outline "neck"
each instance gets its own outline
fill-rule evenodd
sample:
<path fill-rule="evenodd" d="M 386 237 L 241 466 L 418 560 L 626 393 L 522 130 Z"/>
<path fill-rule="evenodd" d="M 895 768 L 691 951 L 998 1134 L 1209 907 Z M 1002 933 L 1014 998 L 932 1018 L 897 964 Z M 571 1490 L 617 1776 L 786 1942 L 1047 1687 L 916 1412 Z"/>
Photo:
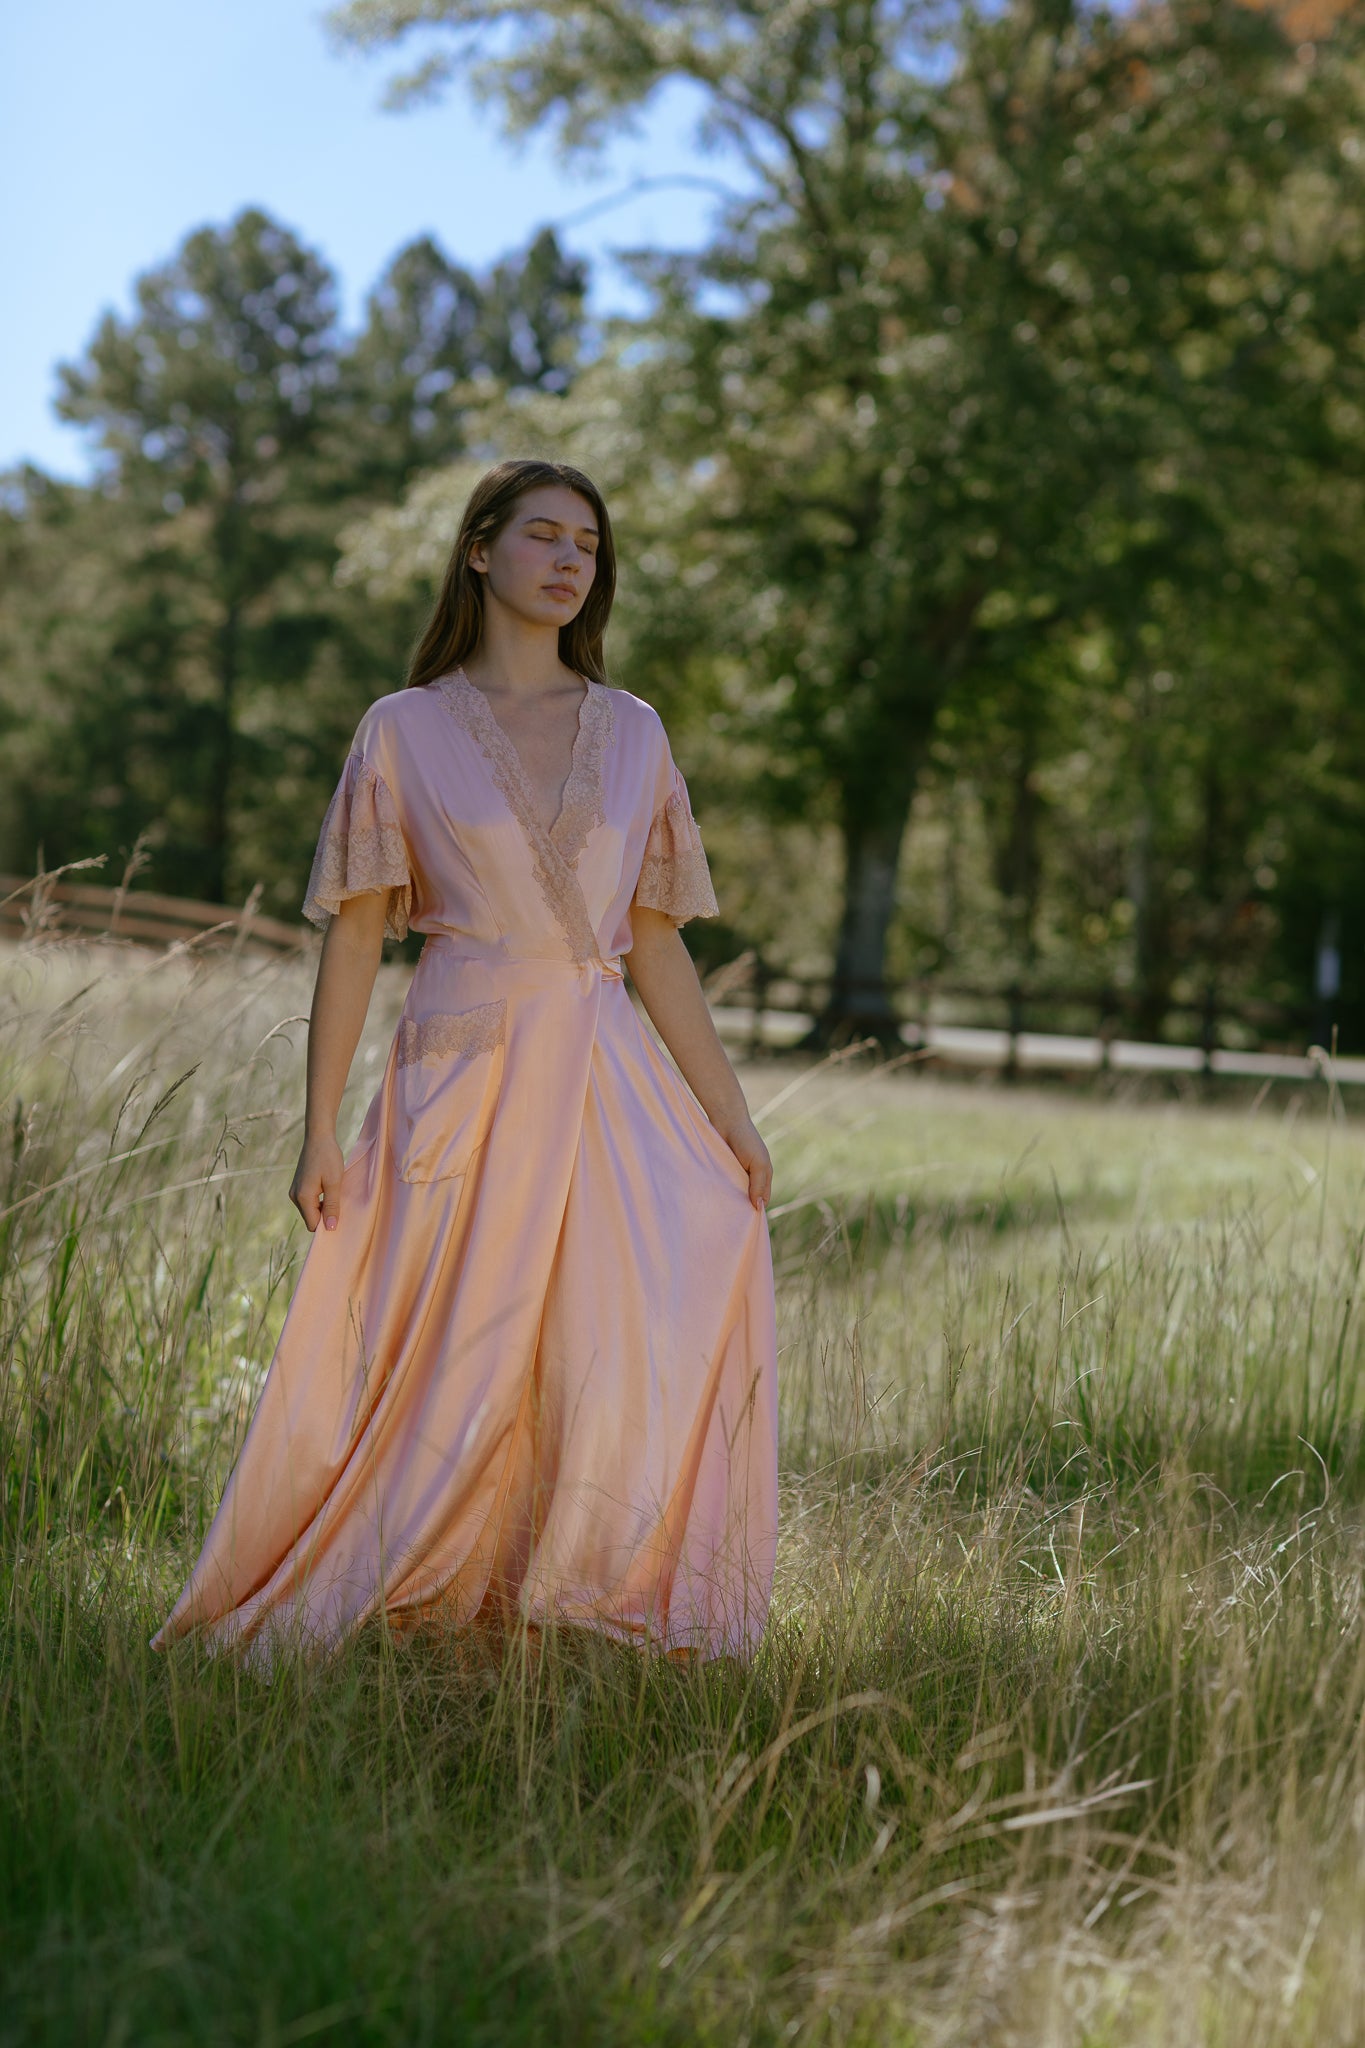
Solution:
<path fill-rule="evenodd" d="M 565 686 L 569 674 L 558 653 L 558 627 L 539 625 L 512 612 L 490 592 L 486 592 L 483 628 L 478 647 L 464 664 L 465 675 L 481 689 L 531 698 Z"/>

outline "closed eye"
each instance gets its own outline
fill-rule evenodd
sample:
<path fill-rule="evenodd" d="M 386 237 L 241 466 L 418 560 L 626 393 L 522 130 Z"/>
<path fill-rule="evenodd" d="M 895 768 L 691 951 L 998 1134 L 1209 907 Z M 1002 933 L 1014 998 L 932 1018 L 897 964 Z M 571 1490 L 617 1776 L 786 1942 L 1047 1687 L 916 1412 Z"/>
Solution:
<path fill-rule="evenodd" d="M 547 524 L 535 529 L 528 529 L 530 537 L 549 542 L 557 541 L 559 537 L 559 530 Z M 595 554 L 597 547 L 597 534 L 578 538 L 578 544 L 586 553 Z"/>

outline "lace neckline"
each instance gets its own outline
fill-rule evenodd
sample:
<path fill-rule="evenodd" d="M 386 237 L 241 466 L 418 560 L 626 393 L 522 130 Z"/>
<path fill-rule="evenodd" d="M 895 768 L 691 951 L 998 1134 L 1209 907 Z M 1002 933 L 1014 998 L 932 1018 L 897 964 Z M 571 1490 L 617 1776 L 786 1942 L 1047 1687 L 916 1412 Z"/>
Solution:
<path fill-rule="evenodd" d="M 497 719 L 484 693 L 458 668 L 435 683 L 450 714 L 471 733 L 490 764 L 495 783 L 529 843 L 537 880 L 546 901 L 578 960 L 592 959 L 598 950 L 577 877 L 575 865 L 591 831 L 605 820 L 602 766 L 615 726 L 609 688 L 585 676 L 586 689 L 558 813 L 548 829 L 538 814 L 519 753 Z"/>
<path fill-rule="evenodd" d="M 583 693 L 569 764 L 554 823 L 547 825 L 536 809 L 526 770 L 514 742 L 502 728 L 482 689 L 459 667 L 439 680 L 442 687 L 458 694 L 480 746 L 499 772 L 499 780 L 517 788 L 512 808 L 533 836 L 547 841 L 571 864 L 578 858 L 593 826 L 602 824 L 602 757 L 610 731 L 610 691 L 583 675 Z"/>
<path fill-rule="evenodd" d="M 566 820 L 582 801 L 586 747 L 589 725 L 588 709 L 594 686 L 591 678 L 581 677 L 586 690 L 579 704 L 569 766 L 553 821 L 547 827 L 536 806 L 533 790 L 518 748 L 502 726 L 484 691 L 470 681 L 462 668 L 457 668 L 450 677 L 441 679 L 459 688 L 466 696 L 480 743 L 491 757 L 496 757 L 509 779 L 518 785 L 518 814 L 525 810 L 541 833 L 560 846 Z"/>

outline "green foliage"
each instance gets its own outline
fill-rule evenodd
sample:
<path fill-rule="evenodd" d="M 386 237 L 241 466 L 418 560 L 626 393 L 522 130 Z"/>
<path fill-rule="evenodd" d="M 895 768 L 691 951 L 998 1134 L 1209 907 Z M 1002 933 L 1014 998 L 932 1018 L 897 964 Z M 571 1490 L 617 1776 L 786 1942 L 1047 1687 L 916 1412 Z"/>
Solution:
<path fill-rule="evenodd" d="M 398 90 L 429 89 L 466 62 L 514 128 L 545 124 L 569 151 L 589 150 L 667 80 L 687 80 L 702 100 L 704 140 L 728 149 L 740 186 L 711 246 L 695 259 L 636 258 L 655 303 L 637 329 L 623 434 L 705 488 L 684 489 L 658 520 L 671 566 L 710 567 L 688 598 L 690 640 L 709 639 L 730 751 L 748 766 L 743 801 L 839 832 L 846 876 L 829 1030 L 885 1024 L 884 972 L 907 819 L 931 772 L 976 778 L 993 830 L 999 956 L 1026 972 L 1060 940 L 1075 969 L 1090 964 L 1078 931 L 1124 896 L 1132 912 L 1121 969 L 1139 985 L 1146 1027 L 1158 1030 L 1182 974 L 1200 971 L 1234 988 L 1284 968 L 1259 905 L 1257 837 L 1276 839 L 1285 763 L 1263 735 L 1293 733 L 1295 781 L 1352 691 L 1344 637 L 1324 638 L 1318 579 L 1345 592 L 1317 506 L 1358 470 L 1361 401 L 1356 299 L 1361 223 L 1355 31 L 1346 22 L 1321 46 L 1290 44 L 1269 13 L 1192 3 L 1120 15 L 1077 6 L 928 11 L 917 5 L 655 5 L 626 13 L 602 0 L 527 5 L 357 0 L 335 13 L 342 33 L 373 46 L 421 29 L 434 52 Z M 1152 703 L 1174 672 L 1182 693 L 1103 748 L 1079 892 L 1064 887 L 1049 936 L 1039 928 L 1047 876 L 1075 872 L 1071 846 L 1043 850 L 1046 769 L 1091 746 L 1105 711 L 1086 679 L 1133 704 Z M 1085 865 L 1112 832 L 1104 911 L 1085 900 Z M 663 674 L 676 650 L 661 633 L 654 649 Z M 950 960 L 963 935 L 947 931 L 935 951 Z"/>
<path fill-rule="evenodd" d="M 172 262 L 139 278 L 135 291 L 138 312 L 130 323 L 106 313 L 82 362 L 62 370 L 62 416 L 92 427 L 121 488 L 160 496 L 173 486 L 187 506 L 209 505 L 218 518 L 241 518 L 241 504 L 269 497 L 269 478 L 287 476 L 287 458 L 311 449 L 335 376 L 335 282 L 320 259 L 258 210 L 248 210 L 223 233 L 206 228 L 190 236 Z M 245 529 L 232 535 L 245 591 L 262 575 L 255 536 Z"/>
<path fill-rule="evenodd" d="M 370 297 L 366 326 L 348 353 L 344 370 L 351 383 L 348 433 L 361 435 L 371 467 L 366 480 L 376 495 L 399 488 L 418 470 L 451 460 L 464 450 L 466 389 L 471 382 L 494 383 L 503 388 L 563 391 L 569 384 L 578 348 L 586 267 L 563 256 L 552 232 L 543 229 L 520 259 L 499 262 L 484 281 L 453 264 L 428 236 L 399 251 Z M 353 441 L 347 451 L 351 462 L 363 461 Z"/>
<path fill-rule="evenodd" d="M 258 880 L 276 911 L 295 906 L 342 749 L 365 702 L 394 683 L 474 474 L 490 458 L 535 446 L 598 471 L 619 515 L 623 572 L 612 664 L 668 717 L 706 822 L 728 917 L 697 938 L 715 964 L 754 945 L 806 972 L 836 969 L 824 1034 L 894 1030 L 886 975 L 1029 985 L 1053 1010 L 1068 991 L 1116 991 L 1148 1035 L 1234 1002 L 1284 1038 L 1365 1038 L 1365 738 L 1358 690 L 1365 408 L 1357 285 L 1363 256 L 1359 27 L 1349 9 L 1313 44 L 1283 31 L 1279 9 L 1183 1 L 1158 11 L 1061 6 L 729 5 L 365 1 L 338 13 L 340 33 L 373 46 L 415 35 L 422 88 L 466 65 L 513 127 L 542 124 L 570 151 L 590 151 L 670 82 L 686 84 L 732 194 L 700 254 L 631 256 L 647 310 L 610 325 L 592 362 L 580 361 L 584 274 L 547 233 L 478 278 L 422 237 L 395 255 L 355 336 L 340 335 L 324 263 L 261 213 L 197 235 L 142 282 L 132 319 L 107 319 L 66 381 L 65 407 L 101 438 L 103 478 L 92 491 L 16 475 L 0 509 L 0 864 L 103 855 L 181 893 L 240 900 Z M 1337 934 L 1340 995 L 1315 997 L 1318 951 Z"/>
<path fill-rule="evenodd" d="M 338 529 L 462 446 L 462 410 L 452 393 L 473 377 L 558 390 L 573 369 L 584 279 L 547 231 L 480 280 L 455 267 L 427 237 L 400 252 L 374 291 L 363 331 L 349 339 L 337 327 L 334 278 L 320 258 L 261 212 L 247 211 L 226 228 L 193 233 L 171 261 L 139 279 L 132 319 L 105 316 L 82 362 L 63 371 L 62 412 L 97 436 L 101 473 L 91 490 L 55 485 L 33 472 L 12 480 L 0 527 L 11 573 L 0 608 L 0 720 L 17 735 L 7 767 L 0 863 L 25 872 L 41 848 L 49 863 L 99 853 L 121 862 L 136 850 L 152 884 L 213 902 L 240 900 L 258 880 L 269 888 L 268 909 L 297 904 L 322 810 L 355 722 L 371 697 L 394 685 L 420 606 L 351 603 L 334 582 Z"/>

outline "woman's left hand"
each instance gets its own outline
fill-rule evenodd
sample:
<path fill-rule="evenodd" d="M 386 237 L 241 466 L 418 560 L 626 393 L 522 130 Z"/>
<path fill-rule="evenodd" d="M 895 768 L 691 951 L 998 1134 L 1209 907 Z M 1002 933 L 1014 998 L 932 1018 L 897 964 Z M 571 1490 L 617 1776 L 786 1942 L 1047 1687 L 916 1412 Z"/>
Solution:
<path fill-rule="evenodd" d="M 742 1122 L 720 1133 L 749 1177 L 749 1199 L 755 1207 L 766 1207 L 771 1195 L 773 1172 L 771 1159 L 765 1144 L 751 1119 L 745 1118 Z"/>

